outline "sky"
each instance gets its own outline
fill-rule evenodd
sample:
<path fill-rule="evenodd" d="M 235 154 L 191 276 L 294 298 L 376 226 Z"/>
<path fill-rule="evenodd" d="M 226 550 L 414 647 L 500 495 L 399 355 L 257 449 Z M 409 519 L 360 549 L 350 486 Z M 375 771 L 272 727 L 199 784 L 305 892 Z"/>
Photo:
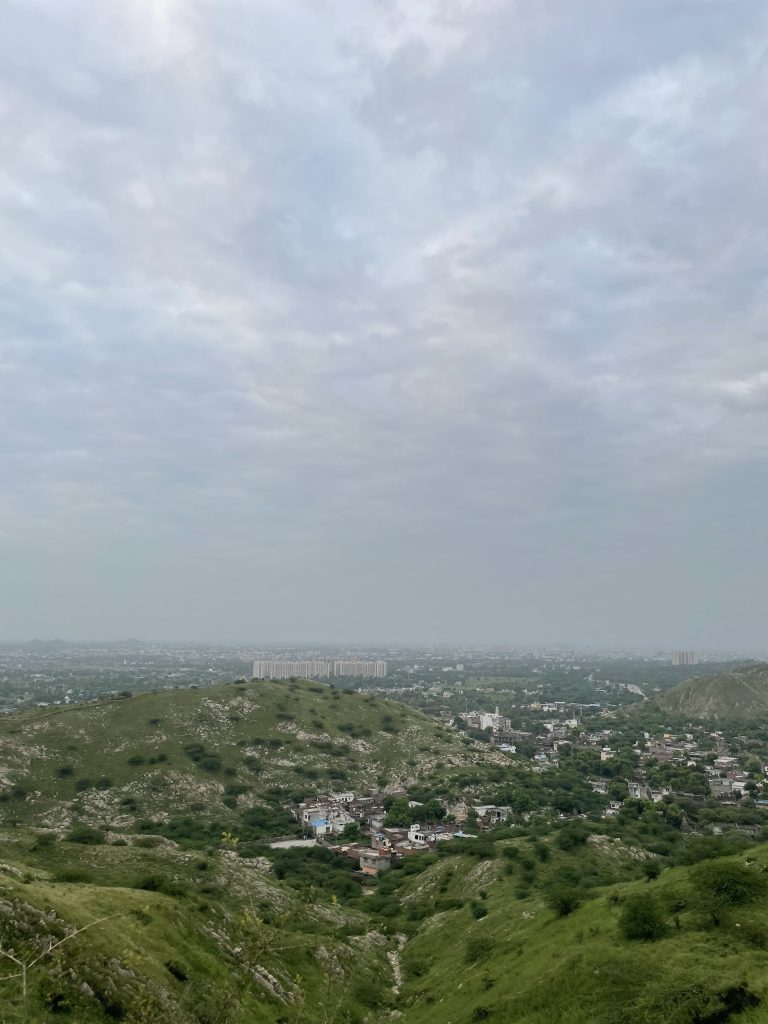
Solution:
<path fill-rule="evenodd" d="M 550 643 L 766 651 L 768 514 L 768 6 L 761 0 L 585 0 L 293 0 L 3 0 L 0 26 L 0 638 L 382 641 Z"/>

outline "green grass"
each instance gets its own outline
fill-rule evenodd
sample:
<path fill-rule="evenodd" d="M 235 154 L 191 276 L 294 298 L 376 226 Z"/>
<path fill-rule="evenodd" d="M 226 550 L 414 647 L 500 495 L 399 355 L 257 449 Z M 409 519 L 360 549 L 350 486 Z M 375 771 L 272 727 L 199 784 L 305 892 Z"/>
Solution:
<path fill-rule="evenodd" d="M 23 1020 L 30 1024 L 63 1018 L 85 1023 L 115 1019 L 140 1022 L 163 1020 L 171 1024 L 236 1024 L 307 1021 L 307 1005 L 323 999 L 339 1020 L 363 1021 L 371 991 L 384 1004 L 392 978 L 383 943 L 364 943 L 369 924 L 363 915 L 317 892 L 300 894 L 267 873 L 222 852 L 206 858 L 165 845 L 157 848 L 89 847 L 84 857 L 74 858 L 64 842 L 44 851 L 29 851 L 26 845 L 3 836 L 0 851 L 0 943 L 27 962 L 70 931 L 104 919 L 61 945 L 30 971 L 26 1001 L 19 979 L 1 980 L 14 969 L 10 960 L 0 968 L 0 1005 L 6 1021 Z M 175 883 L 176 896 L 144 886 L 150 877 Z M 89 882 L 60 880 L 76 870 Z M 329 970 L 335 983 L 329 992 Z"/>
<path fill-rule="evenodd" d="M 423 890 L 443 884 L 446 896 L 465 899 L 463 908 L 430 915 L 407 944 L 405 954 L 406 985 L 403 994 L 403 1019 L 410 1024 L 426 1024 L 438 1017 L 447 1024 L 484 1020 L 516 1024 L 707 1024 L 734 1019 L 745 1024 L 768 1020 L 768 959 L 767 899 L 749 907 L 733 908 L 718 929 L 691 909 L 678 912 L 678 927 L 671 907 L 674 897 L 692 897 L 688 868 L 665 871 L 658 881 L 624 883 L 597 890 L 571 915 L 558 919 L 538 890 L 524 900 L 517 899 L 515 877 L 502 873 L 482 880 L 487 914 L 477 920 L 471 910 L 477 899 L 478 867 L 467 862 L 450 864 L 447 860 L 430 868 L 416 883 Z M 618 921 L 624 898 L 632 892 L 653 893 L 666 912 L 669 934 L 658 942 L 629 942 L 620 936 Z M 738 1003 L 742 988 L 748 993 L 745 1002 L 760 1001 L 737 1016 L 727 1012 L 728 1002 Z M 768 851 L 752 850 L 757 870 L 768 867 Z"/>

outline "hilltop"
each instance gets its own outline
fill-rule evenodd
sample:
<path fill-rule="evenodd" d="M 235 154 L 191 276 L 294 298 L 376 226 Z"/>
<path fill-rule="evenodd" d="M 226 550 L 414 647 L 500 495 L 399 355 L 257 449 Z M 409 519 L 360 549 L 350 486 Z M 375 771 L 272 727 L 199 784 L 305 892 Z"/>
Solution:
<path fill-rule="evenodd" d="M 719 720 L 736 719 L 746 719 L 768 715 L 768 664 L 759 663 L 745 666 L 713 676 L 688 679 L 660 700 L 662 706 L 693 718 Z"/>
<path fill-rule="evenodd" d="M 0 719 L 0 807 L 6 820 L 52 829 L 61 834 L 75 824 L 105 828 L 113 832 L 157 831 L 160 826 L 174 838 L 181 826 L 201 838 L 216 837 L 227 827 L 252 840 L 282 834 L 295 824 L 281 805 L 323 789 L 364 789 L 405 786 L 416 781 L 451 779 L 452 774 L 508 763 L 504 755 L 484 744 L 471 742 L 421 713 L 395 703 L 305 681 L 256 681 L 206 688 L 162 691 L 19 713 Z"/>

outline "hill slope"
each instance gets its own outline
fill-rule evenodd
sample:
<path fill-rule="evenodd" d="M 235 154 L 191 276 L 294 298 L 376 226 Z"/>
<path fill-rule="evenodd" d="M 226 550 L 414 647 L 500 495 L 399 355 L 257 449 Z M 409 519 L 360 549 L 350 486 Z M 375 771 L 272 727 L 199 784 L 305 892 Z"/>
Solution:
<path fill-rule="evenodd" d="M 728 1021 L 754 1024 L 768 1020 L 768 935 L 764 924 L 768 903 L 764 888 L 762 898 L 731 909 L 716 928 L 697 908 L 697 868 L 666 870 L 656 882 L 617 883 L 567 916 L 559 918 L 539 895 L 517 900 L 515 887 L 520 867 L 508 878 L 497 861 L 475 864 L 438 863 L 418 879 L 420 887 L 467 897 L 468 907 L 433 915 L 406 945 L 403 961 L 407 980 L 402 995 L 403 1020 L 409 1024 L 428 1024 L 437 1019 L 449 1024 L 486 1020 L 498 1024 L 718 1024 Z M 658 941 L 631 941 L 623 936 L 620 923 L 627 900 L 638 897 L 657 906 L 661 922 Z M 768 850 L 749 850 L 749 872 L 764 880 Z M 487 912 L 479 919 L 471 910 L 479 905 Z M 742 871 L 744 857 L 731 863 Z"/>
<path fill-rule="evenodd" d="M 30 844 L 27 837 L 0 833 L 0 949 L 12 952 L 15 962 L 0 952 L 0 1016 L 5 1020 L 36 1024 L 63 1019 L 83 1024 L 121 1020 L 131 1024 L 272 1024 L 316 1020 L 361 1021 L 375 998 L 386 1006 L 393 974 L 385 953 L 392 943 L 372 929 L 368 918 L 356 908 L 308 898 L 276 880 L 266 864 L 240 859 L 226 850 L 208 854 L 185 853 L 169 843 L 153 848 L 126 846 L 77 847 L 68 843 Z M 19 976 L 21 964 L 29 965 L 26 980 Z"/>
<path fill-rule="evenodd" d="M 705 719 L 747 719 L 768 714 L 768 664 L 761 663 L 747 666 L 714 676 L 689 679 L 661 699 L 663 706 L 691 717 Z"/>
<path fill-rule="evenodd" d="M 154 692 L 123 699 L 21 713 L 0 720 L 0 818 L 55 829 L 60 833 L 76 823 L 122 832 L 169 823 L 180 816 L 206 820 L 209 833 L 217 838 L 226 826 L 249 838 L 279 835 L 292 821 L 279 807 L 290 796 L 301 798 L 319 790 L 367 789 L 435 777 L 445 780 L 454 772 L 508 762 L 505 756 L 483 744 L 470 743 L 425 715 L 398 704 L 303 681 L 284 683 L 262 681 L 199 689 Z M 243 831 L 243 815 L 250 821 L 251 832 Z"/>
<path fill-rule="evenodd" d="M 768 847 L 746 849 L 737 857 L 664 871 L 658 881 L 637 881 L 645 853 L 595 834 L 574 849 L 557 831 L 545 837 L 482 839 L 411 859 L 386 874 L 367 898 L 360 893 L 337 901 L 320 878 L 337 870 L 327 863 L 311 885 L 279 880 L 281 864 L 239 859 L 228 849 L 190 854 L 173 845 L 77 848 L 66 842 L 37 843 L 11 831 L 0 835 L 0 945 L 25 963 L 44 956 L 28 973 L 26 997 L 21 979 L 0 972 L 0 998 L 5 1019 L 44 1024 L 65 1015 L 84 1024 L 123 1020 L 130 1024 L 387 1024 L 396 1017 L 404 1024 L 471 1024 L 478 1021 L 512 1024 L 753 1024 L 768 1021 Z M 727 889 L 715 921 L 702 902 L 701 870 L 726 865 L 756 881 L 754 892 L 742 900 L 738 884 Z M 654 942 L 628 939 L 620 926 L 626 905 L 638 896 L 656 906 L 660 922 Z M 577 891 L 584 904 L 562 917 L 552 907 L 553 885 Z M 93 922 L 92 926 L 46 955 L 48 945 Z"/>

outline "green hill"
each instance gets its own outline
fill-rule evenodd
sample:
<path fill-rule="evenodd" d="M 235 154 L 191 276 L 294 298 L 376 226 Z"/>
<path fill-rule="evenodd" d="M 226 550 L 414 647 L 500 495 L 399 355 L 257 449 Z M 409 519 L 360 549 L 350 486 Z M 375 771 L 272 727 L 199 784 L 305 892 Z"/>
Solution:
<path fill-rule="evenodd" d="M 10 959 L 0 974 L 3 1020 L 39 1024 L 67 1019 L 88 1024 L 117 1020 L 143 1024 L 383 1024 L 395 1019 L 407 1024 L 494 1022 L 501 1024 L 755 1024 L 768 1020 L 768 847 L 746 848 L 737 856 L 667 870 L 655 881 L 640 880 L 648 854 L 596 833 L 586 835 L 569 825 L 545 835 L 511 838 L 508 833 L 447 844 L 436 854 L 414 856 L 383 876 L 366 897 L 327 851 L 282 851 L 271 865 L 259 858 L 240 858 L 224 847 L 201 854 L 167 842 L 120 846 L 89 846 L 32 837 L 18 830 L 0 833 L 0 946 L 28 968 L 25 993 L 18 966 Z M 627 934 L 627 921 L 641 933 Z"/>
<path fill-rule="evenodd" d="M 289 798 L 299 799 L 320 790 L 359 790 L 438 779 L 443 782 L 458 773 L 507 762 L 506 757 L 485 744 L 471 743 L 430 718 L 403 705 L 303 681 L 285 682 L 258 681 L 217 687 L 156 692 L 68 707 L 39 709 L 0 719 L 0 819 L 50 828 L 61 834 L 76 824 L 104 828 L 116 833 L 161 830 L 175 838 L 181 820 L 194 819 L 200 838 L 217 837 L 226 827 L 251 840 L 278 835 L 294 826 L 291 817 L 279 807 Z"/>
<path fill-rule="evenodd" d="M 121 1020 L 133 1024 L 276 1024 L 281 1021 L 363 1020 L 373 1001 L 387 1000 L 393 975 L 385 953 L 392 945 L 354 905 L 315 898 L 279 882 L 265 863 L 241 859 L 225 850 L 206 855 L 184 852 L 169 843 L 158 846 L 84 846 L 30 841 L 25 835 L 0 834 L 0 947 L 14 956 L 0 955 L 0 1018 L 27 1024 L 64 1020 L 85 1024 Z M 28 964 L 26 983 L 20 972 Z"/>
<path fill-rule="evenodd" d="M 125 1022 L 133 1024 L 279 1024 L 467 1024 L 755 1024 L 768 1021 L 768 847 L 748 847 L 760 834 L 712 836 L 703 825 L 693 836 L 679 807 L 633 801 L 617 818 L 560 820 L 554 810 L 476 837 L 439 842 L 435 851 L 407 856 L 379 878 L 360 881 L 350 861 L 324 848 L 271 850 L 263 841 L 296 826 L 283 807 L 287 795 L 407 781 L 445 793 L 510 783 L 535 793 L 536 772 L 527 776 L 486 745 L 472 743 L 403 706 L 306 682 L 256 683 L 173 691 L 14 715 L 0 721 L 0 1021 L 32 1024 Z"/>
<path fill-rule="evenodd" d="M 768 712 L 768 664 L 762 663 L 740 667 L 732 671 L 709 677 L 692 678 L 684 682 L 660 700 L 661 704 L 669 709 L 695 718 L 716 720 L 745 719 L 765 716 Z"/>
<path fill-rule="evenodd" d="M 568 915 L 559 918 L 550 900 L 535 892 L 523 901 L 517 898 L 519 879 L 525 867 L 516 861 L 509 876 L 500 860 L 470 863 L 439 862 L 418 879 L 423 900 L 429 892 L 463 898 L 465 907 L 433 914 L 405 946 L 404 967 L 407 980 L 400 999 L 406 1024 L 428 1024 L 436 1019 L 452 1024 L 485 1020 L 506 1024 L 714 1024 L 734 1020 L 744 1024 L 768 1020 L 768 930 L 765 925 L 768 902 L 765 885 L 768 850 L 749 850 L 747 858 L 713 861 L 701 866 L 668 870 L 655 882 L 615 883 Z M 729 865 L 755 885 L 755 891 L 723 912 L 716 927 L 706 912 L 705 873 Z M 621 921 L 634 914 L 641 923 L 648 905 L 654 909 L 655 940 L 627 939 Z M 554 879 L 569 869 L 552 863 L 538 870 Z M 571 864 L 574 882 L 583 856 Z"/>

